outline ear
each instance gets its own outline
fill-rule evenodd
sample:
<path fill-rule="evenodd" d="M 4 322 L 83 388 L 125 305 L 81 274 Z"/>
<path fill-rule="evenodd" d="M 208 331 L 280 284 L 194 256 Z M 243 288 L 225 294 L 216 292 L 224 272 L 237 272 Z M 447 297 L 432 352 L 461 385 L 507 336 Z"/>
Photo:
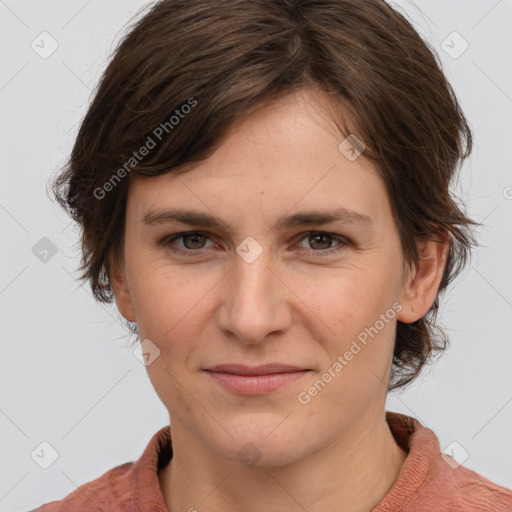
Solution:
<path fill-rule="evenodd" d="M 108 257 L 109 265 L 109 278 L 112 288 L 117 306 L 119 311 L 125 319 L 132 322 L 136 322 L 135 310 L 134 310 L 128 285 L 126 277 L 124 262 L 118 262 L 111 252 Z"/>
<path fill-rule="evenodd" d="M 420 259 L 415 268 L 410 272 L 406 279 L 402 293 L 401 302 L 403 308 L 398 315 L 397 319 L 405 323 L 411 323 L 420 319 L 429 311 L 436 298 L 445 267 L 450 245 L 450 239 L 448 233 L 442 235 L 439 240 L 430 240 L 426 242 L 419 242 L 417 246 L 420 255 Z"/>

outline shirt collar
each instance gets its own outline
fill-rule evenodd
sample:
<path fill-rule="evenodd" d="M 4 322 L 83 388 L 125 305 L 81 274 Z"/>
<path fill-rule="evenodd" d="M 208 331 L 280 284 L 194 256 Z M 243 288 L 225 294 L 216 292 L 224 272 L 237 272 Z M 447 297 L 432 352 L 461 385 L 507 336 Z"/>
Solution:
<path fill-rule="evenodd" d="M 403 414 L 386 411 L 385 416 L 390 429 L 397 443 L 408 455 L 399 473 L 397 480 L 372 512 L 394 512 L 413 494 L 417 491 L 427 478 L 430 468 L 439 459 L 440 449 L 439 441 L 433 431 L 425 427 L 416 419 Z M 131 478 L 132 504 L 134 511 L 141 511 L 168 512 L 160 486 L 158 471 L 166 466 L 172 457 L 171 429 L 169 424 L 154 434 L 139 460 L 133 465 Z"/>

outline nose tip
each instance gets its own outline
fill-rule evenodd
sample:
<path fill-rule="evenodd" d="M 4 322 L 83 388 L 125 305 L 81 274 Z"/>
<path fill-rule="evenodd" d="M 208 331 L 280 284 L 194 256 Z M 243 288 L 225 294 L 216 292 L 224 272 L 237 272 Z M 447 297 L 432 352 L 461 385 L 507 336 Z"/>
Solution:
<path fill-rule="evenodd" d="M 222 330 L 246 344 L 259 344 L 268 339 L 269 334 L 286 331 L 292 318 L 286 308 L 285 287 L 270 267 L 269 258 L 263 256 L 264 251 L 262 246 L 252 237 L 248 237 L 239 246 L 241 254 L 226 282 L 226 291 L 218 317 L 219 326 Z"/>

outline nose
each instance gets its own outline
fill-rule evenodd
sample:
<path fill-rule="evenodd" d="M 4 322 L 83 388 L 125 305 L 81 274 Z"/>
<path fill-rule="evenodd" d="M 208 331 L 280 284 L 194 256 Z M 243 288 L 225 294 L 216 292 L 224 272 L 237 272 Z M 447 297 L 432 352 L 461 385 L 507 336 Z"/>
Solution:
<path fill-rule="evenodd" d="M 283 277 L 279 275 L 278 265 L 274 264 L 269 250 L 264 250 L 255 260 L 249 263 L 237 254 L 234 260 L 234 266 L 223 281 L 222 303 L 217 313 L 218 325 L 225 335 L 247 345 L 256 345 L 267 340 L 270 335 L 281 335 L 289 329 L 292 317 L 288 300 L 293 295 L 285 283 Z"/>

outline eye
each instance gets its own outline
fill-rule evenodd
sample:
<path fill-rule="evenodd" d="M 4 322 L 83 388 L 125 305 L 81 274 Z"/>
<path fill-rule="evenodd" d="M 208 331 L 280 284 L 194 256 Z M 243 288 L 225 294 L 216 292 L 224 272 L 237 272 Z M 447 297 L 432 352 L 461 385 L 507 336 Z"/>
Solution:
<path fill-rule="evenodd" d="M 325 232 L 309 232 L 300 240 L 306 240 L 307 245 L 313 248 L 313 256 L 321 256 L 342 250 L 349 244 L 348 240 L 343 237 Z M 339 242 L 334 247 L 330 246 L 333 240 Z"/>
<path fill-rule="evenodd" d="M 304 240 L 311 248 L 303 248 L 299 247 L 300 252 L 304 250 L 315 257 L 319 257 L 327 255 L 340 251 L 347 247 L 351 243 L 345 238 L 334 234 L 316 231 L 318 232 L 309 232 L 302 234 L 300 240 Z M 208 248 L 205 244 L 210 239 L 207 233 L 195 232 L 187 232 L 168 236 L 160 243 L 173 252 L 187 256 L 201 256 L 202 250 Z M 180 240 L 184 247 L 181 247 L 175 242 Z M 332 247 L 332 241 L 337 241 L 336 245 Z M 212 247 L 219 247 L 216 243 Z"/>
<path fill-rule="evenodd" d="M 186 232 L 170 237 L 172 238 L 166 237 L 162 242 L 164 246 L 175 252 L 186 255 L 195 255 L 199 254 L 199 251 L 204 248 L 204 239 L 209 239 L 206 234 L 199 232 Z M 185 248 L 179 247 L 172 243 L 180 239 L 184 242 Z"/>

